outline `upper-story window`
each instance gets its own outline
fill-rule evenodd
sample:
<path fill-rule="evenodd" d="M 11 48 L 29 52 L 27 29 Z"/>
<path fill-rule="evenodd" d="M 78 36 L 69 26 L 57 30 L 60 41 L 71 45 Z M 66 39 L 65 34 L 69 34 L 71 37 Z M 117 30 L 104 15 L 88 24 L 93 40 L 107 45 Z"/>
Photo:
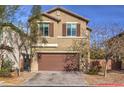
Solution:
<path fill-rule="evenodd" d="M 62 28 L 62 36 L 80 36 L 80 31 L 81 27 L 80 29 L 80 23 L 69 22 L 67 23 L 63 23 Z"/>
<path fill-rule="evenodd" d="M 51 22 L 41 22 L 43 23 L 39 24 L 39 28 L 41 32 L 42 37 L 43 36 L 47 36 L 46 37 L 48 36 L 53 37 L 54 35 L 54 24 Z"/>
<path fill-rule="evenodd" d="M 40 30 L 43 36 L 49 36 L 49 23 L 41 23 L 40 26 Z"/>
<path fill-rule="evenodd" d="M 77 24 L 69 23 L 67 24 L 66 25 L 66 29 L 67 33 L 66 31 L 67 35 L 68 36 L 76 36 L 77 28 Z"/>

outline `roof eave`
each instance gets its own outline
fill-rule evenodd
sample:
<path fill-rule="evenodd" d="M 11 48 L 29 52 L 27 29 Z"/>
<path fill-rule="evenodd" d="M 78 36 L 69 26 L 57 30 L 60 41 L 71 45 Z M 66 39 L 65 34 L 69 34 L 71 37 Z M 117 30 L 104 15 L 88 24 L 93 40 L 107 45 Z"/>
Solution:
<path fill-rule="evenodd" d="M 93 30 L 89 27 L 87 27 L 87 31 L 88 29 L 91 33 L 92 31 Z"/>
<path fill-rule="evenodd" d="M 21 32 L 21 30 L 13 24 L 11 23 L 4 23 L 0 26 L 3 28 L 5 26 L 9 26 L 16 30 L 16 31 Z"/>
<path fill-rule="evenodd" d="M 54 20 L 58 22 L 61 21 L 61 20 L 54 17 L 45 13 L 41 13 L 43 14 L 39 14 L 41 15 L 49 17 L 49 18 Z M 28 22 L 30 22 L 35 18 L 36 18 L 37 15 L 33 16 L 28 19 Z"/>
<path fill-rule="evenodd" d="M 57 7 L 56 7 L 52 9 L 47 11 L 47 13 L 50 13 L 57 10 L 60 10 L 70 14 L 74 16 L 87 22 L 87 24 L 90 20 L 79 15 L 69 11 L 69 10 L 63 8 Z"/>

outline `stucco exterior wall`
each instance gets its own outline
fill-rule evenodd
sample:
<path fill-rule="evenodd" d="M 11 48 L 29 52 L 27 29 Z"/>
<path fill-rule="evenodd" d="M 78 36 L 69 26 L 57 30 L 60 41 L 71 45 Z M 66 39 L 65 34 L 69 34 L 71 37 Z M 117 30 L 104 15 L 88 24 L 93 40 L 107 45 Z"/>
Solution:
<path fill-rule="evenodd" d="M 54 23 L 54 36 L 52 37 L 45 37 L 46 41 L 47 39 L 48 44 L 57 44 L 58 46 L 59 47 L 51 48 L 47 48 L 41 47 L 43 48 L 37 48 L 38 50 L 39 52 L 39 50 L 44 51 L 42 50 L 47 51 L 66 51 L 70 49 L 68 48 L 72 46 L 72 42 L 75 40 L 78 40 L 83 42 L 84 39 L 85 41 L 87 37 L 84 37 L 89 34 L 89 33 L 86 28 L 86 22 L 75 17 L 67 14 L 60 11 L 60 16 L 61 20 L 62 21 L 58 22 L 45 16 L 43 16 L 41 17 L 42 21 L 46 21 Z M 77 37 L 77 36 L 72 37 L 62 36 L 62 24 L 67 22 L 72 22 L 79 23 L 80 25 L 80 36 Z M 41 22 L 37 19 L 32 20 L 35 21 L 32 23 L 36 22 L 37 24 Z M 55 12 L 53 12 L 49 15 L 55 16 L 56 14 L 56 10 Z M 39 40 L 42 40 L 42 37 L 39 37 Z M 36 44 L 35 46 L 37 46 Z M 86 35 L 83 35 L 84 34 Z"/>
<path fill-rule="evenodd" d="M 54 23 L 54 36 L 52 37 L 49 36 L 44 38 L 46 39 L 48 43 L 46 45 L 42 46 L 41 47 L 42 43 L 39 43 L 33 45 L 32 51 L 36 52 L 35 53 L 34 57 L 33 58 L 31 66 L 32 66 L 31 69 L 33 71 L 38 71 L 37 53 L 38 52 L 49 52 L 47 53 L 51 52 L 55 53 L 56 52 L 62 53 L 64 52 L 75 51 L 72 48 L 73 45 L 74 47 L 74 41 L 85 42 L 87 42 L 86 46 L 81 46 L 83 47 L 89 47 L 90 41 L 89 42 L 90 32 L 91 31 L 87 30 L 87 22 L 85 21 L 68 14 L 64 12 L 60 11 L 56 10 L 58 11 L 55 11 L 48 14 L 56 18 L 60 19 L 60 21 L 57 21 L 48 17 L 43 15 L 39 18 L 43 21 L 41 21 L 38 19 L 34 19 L 30 22 L 30 26 L 35 23 L 38 24 L 41 22 L 47 21 L 46 22 Z M 69 22 L 76 23 L 80 24 L 80 36 L 70 36 L 72 37 L 66 36 L 62 36 L 62 26 L 64 23 L 68 23 Z M 47 45 L 48 44 L 57 45 L 53 47 L 46 47 Z M 38 38 L 38 41 L 40 42 L 42 40 L 42 36 Z M 59 12 L 60 15 L 58 17 L 56 13 L 57 12 Z M 90 52 L 88 55 L 88 58 L 90 58 Z M 88 49 L 90 48 L 86 48 Z"/>
<path fill-rule="evenodd" d="M 66 22 L 76 22 L 80 24 L 81 26 L 80 27 L 80 32 L 81 30 L 80 34 L 81 33 L 84 31 L 86 34 L 86 24 L 87 26 L 86 21 L 82 20 L 79 19 L 73 16 L 63 12 L 59 10 L 55 10 L 57 11 L 54 11 L 50 13 L 49 14 L 59 19 L 61 19 L 61 21 L 59 23 L 59 32 L 62 32 L 62 24 Z M 57 16 L 57 12 L 61 13 L 60 14 L 60 16 Z M 63 33 L 60 33 L 60 37 L 62 34 Z M 82 36 L 82 35 L 81 34 L 81 36 Z"/>

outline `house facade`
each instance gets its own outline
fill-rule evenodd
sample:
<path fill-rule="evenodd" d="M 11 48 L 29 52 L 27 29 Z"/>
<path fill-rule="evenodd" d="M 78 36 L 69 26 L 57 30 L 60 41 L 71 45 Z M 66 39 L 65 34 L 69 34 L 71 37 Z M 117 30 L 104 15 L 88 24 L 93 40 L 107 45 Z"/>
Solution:
<path fill-rule="evenodd" d="M 31 70 L 34 71 L 61 71 L 74 70 L 78 71 L 81 69 L 80 56 L 80 50 L 76 49 L 75 47 L 77 46 L 84 47 L 82 43 L 86 42 L 85 48 L 86 46 L 88 51 L 89 48 L 90 40 L 90 32 L 91 30 L 87 25 L 89 21 L 89 20 L 70 11 L 66 9 L 58 7 L 56 7 L 46 12 L 41 14 L 39 18 L 35 17 L 37 16 L 32 16 L 29 20 L 30 28 L 34 23 L 38 27 L 37 31 L 38 35 L 37 42 L 38 43 L 32 44 L 31 50 L 34 53 L 32 62 L 31 66 Z M 90 55 L 89 51 L 87 57 L 91 56 Z M 44 38 L 46 43 L 43 42 Z M 31 28 L 31 32 L 32 34 L 32 30 Z"/>

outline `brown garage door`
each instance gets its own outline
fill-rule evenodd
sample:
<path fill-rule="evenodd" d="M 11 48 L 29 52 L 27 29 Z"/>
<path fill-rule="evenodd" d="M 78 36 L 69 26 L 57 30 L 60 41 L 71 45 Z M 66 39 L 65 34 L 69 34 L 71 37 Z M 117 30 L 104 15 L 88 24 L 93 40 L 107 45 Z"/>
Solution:
<path fill-rule="evenodd" d="M 38 53 L 38 70 L 41 71 L 77 71 L 79 67 L 79 61 L 78 63 L 79 59 L 79 54 L 74 54 L 70 53 L 72 54 L 62 53 Z"/>

